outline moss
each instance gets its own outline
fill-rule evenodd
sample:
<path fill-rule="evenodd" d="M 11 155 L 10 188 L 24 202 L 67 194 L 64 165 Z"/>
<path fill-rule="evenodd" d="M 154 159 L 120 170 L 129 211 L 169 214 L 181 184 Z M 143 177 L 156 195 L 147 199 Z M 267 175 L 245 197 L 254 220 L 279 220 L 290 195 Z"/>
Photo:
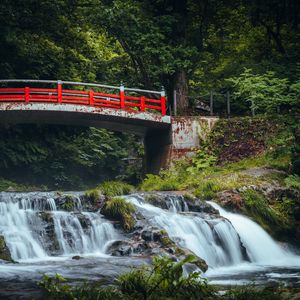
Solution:
<path fill-rule="evenodd" d="M 12 258 L 11 257 L 10 251 L 9 250 L 6 244 L 5 240 L 3 236 L 0 236 L 0 259 L 11 262 L 14 262 Z"/>
<path fill-rule="evenodd" d="M 132 193 L 134 191 L 134 187 L 131 185 L 123 182 L 117 181 L 106 181 L 99 185 L 97 188 L 98 189 L 107 197 L 113 197 L 125 195 Z"/>
<path fill-rule="evenodd" d="M 196 201 L 197 198 L 191 193 L 189 192 L 185 192 L 183 195 L 184 199 L 187 201 L 192 201 L 192 202 Z"/>
<path fill-rule="evenodd" d="M 71 195 L 66 195 L 65 197 L 65 201 L 61 206 L 62 209 L 67 211 L 71 211 L 74 210 L 75 205 L 74 201 L 74 197 Z"/>
<path fill-rule="evenodd" d="M 266 197 L 261 193 L 251 189 L 249 189 L 242 193 L 242 197 L 244 201 L 244 213 L 250 216 L 265 229 L 270 232 L 273 225 L 277 225 L 282 223 L 282 221 L 276 213 L 274 209 L 269 206 Z"/>
<path fill-rule="evenodd" d="M 93 204 L 96 204 L 100 198 L 100 191 L 97 189 L 91 189 L 93 190 L 89 190 L 85 192 L 84 197 L 85 199 Z"/>
<path fill-rule="evenodd" d="M 123 229 L 126 231 L 130 231 L 133 229 L 135 222 L 134 214 L 136 210 L 134 206 L 130 203 L 128 203 L 125 199 L 121 198 L 113 198 L 106 201 L 103 208 L 102 207 L 101 213 L 105 216 L 114 220 L 120 221 Z"/>

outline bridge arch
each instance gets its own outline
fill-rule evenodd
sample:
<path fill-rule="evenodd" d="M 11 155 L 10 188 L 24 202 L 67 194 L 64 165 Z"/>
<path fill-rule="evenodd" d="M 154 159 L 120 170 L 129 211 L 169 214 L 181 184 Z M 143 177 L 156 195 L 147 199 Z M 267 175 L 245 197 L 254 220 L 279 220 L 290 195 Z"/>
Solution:
<path fill-rule="evenodd" d="M 172 141 L 171 117 L 166 115 L 166 100 L 164 91 L 158 92 L 156 91 L 126 88 L 122 85 L 119 87 L 104 85 L 64 81 L 24 80 L 0 80 L 1 84 L 10 85 L 14 84 L 18 87 L 0 87 L 0 123 L 5 124 L 37 123 L 85 126 L 103 128 L 114 131 L 133 133 L 144 138 L 146 156 L 145 163 L 147 173 L 157 173 L 161 167 L 166 167 Z M 64 89 L 63 85 L 74 86 L 81 89 Z M 44 85 L 53 85 L 49 87 L 30 87 L 30 85 Z M 119 93 L 109 93 L 108 90 L 118 90 Z M 152 95 L 152 98 L 146 97 L 145 94 Z"/>

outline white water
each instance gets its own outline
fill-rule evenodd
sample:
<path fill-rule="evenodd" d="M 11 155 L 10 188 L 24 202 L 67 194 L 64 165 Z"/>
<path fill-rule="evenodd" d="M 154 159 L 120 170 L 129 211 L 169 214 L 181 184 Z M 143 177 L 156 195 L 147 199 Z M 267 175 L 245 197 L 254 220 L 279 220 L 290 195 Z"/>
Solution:
<path fill-rule="evenodd" d="M 153 225 L 165 229 L 171 238 L 176 241 L 182 246 L 191 250 L 206 261 L 209 266 L 214 267 L 234 264 L 243 262 L 243 256 L 239 239 L 236 232 L 230 223 L 224 219 L 205 219 L 193 213 L 178 214 L 178 212 L 174 212 L 175 208 L 180 206 L 173 203 L 170 208 L 170 212 L 143 202 L 142 200 L 135 197 L 128 197 L 127 199 L 141 210 L 141 211 Z"/>
<path fill-rule="evenodd" d="M 280 266 L 291 266 L 295 265 L 300 266 L 300 258 L 297 256 L 284 249 L 276 242 L 271 238 L 269 234 L 265 231 L 257 224 L 248 218 L 242 215 L 228 212 L 222 208 L 217 204 L 211 201 L 207 202 L 220 212 L 220 215 L 224 217 L 229 220 L 234 227 L 247 251 L 247 253 L 251 261 L 257 264 L 265 265 Z"/>
<path fill-rule="evenodd" d="M 44 193 L 42 197 L 35 193 L 19 194 L 14 194 L 2 193 L 0 199 L 0 235 L 3 235 L 8 246 L 11 252 L 12 258 L 17 261 L 39 260 L 48 259 L 52 256 L 67 256 L 92 254 L 95 255 L 104 255 L 107 244 L 119 237 L 112 224 L 107 221 L 98 213 L 85 212 L 79 213 L 59 211 L 52 196 Z M 79 210 L 82 206 L 79 197 L 74 200 L 75 207 Z M 52 233 L 49 237 L 49 221 L 53 223 Z M 43 220 L 42 214 L 47 214 L 47 221 Z"/>
<path fill-rule="evenodd" d="M 113 241 L 121 238 L 111 224 L 98 213 L 84 212 L 80 197 L 74 198 L 75 212 L 70 212 L 59 210 L 56 204 L 57 200 L 52 193 L 26 193 L 22 194 L 0 193 L 0 234 L 4 236 L 13 258 L 22 264 L 1 264 L 0 273 L 5 274 L 11 269 L 14 275 L 23 269 L 27 272 L 32 266 L 32 270 L 53 270 L 60 273 L 65 270 L 69 276 L 81 276 L 82 272 L 88 275 L 95 262 L 86 260 L 75 261 L 64 259 L 74 255 L 86 256 L 96 256 L 106 260 L 105 252 L 109 244 Z M 259 281 L 255 274 L 266 274 L 265 277 L 276 279 L 283 275 L 287 278 L 299 278 L 299 271 L 300 261 L 298 257 L 285 250 L 278 244 L 258 225 L 246 217 L 236 214 L 229 213 L 214 203 L 209 203 L 215 208 L 220 211 L 221 217 L 204 214 L 189 212 L 186 203 L 177 197 L 170 198 L 168 203 L 169 211 L 145 203 L 141 197 L 134 196 L 126 198 L 134 204 L 151 224 L 156 227 L 165 229 L 173 240 L 180 245 L 189 249 L 208 262 L 209 268 L 205 275 L 215 283 L 227 284 L 252 280 L 251 274 Z M 119 258 L 111 257 L 109 262 L 101 272 L 105 272 L 113 262 Z M 127 258 L 123 261 L 133 265 L 134 260 Z M 64 266 L 69 266 L 64 270 Z"/>
<path fill-rule="evenodd" d="M 169 211 L 167 211 L 143 202 L 143 199 L 136 197 L 127 197 L 128 200 L 139 208 L 142 213 L 148 218 L 153 225 L 165 229 L 173 240 L 177 242 L 181 245 L 191 250 L 196 254 L 206 260 L 208 266 L 216 270 L 226 267 L 239 267 L 244 268 L 247 263 L 253 265 L 289 266 L 300 266 L 300 259 L 282 248 L 258 225 L 248 218 L 237 214 L 229 213 L 213 202 L 208 203 L 219 211 L 222 217 L 213 219 L 193 213 L 179 213 L 174 209 L 180 206 L 173 202 Z"/>

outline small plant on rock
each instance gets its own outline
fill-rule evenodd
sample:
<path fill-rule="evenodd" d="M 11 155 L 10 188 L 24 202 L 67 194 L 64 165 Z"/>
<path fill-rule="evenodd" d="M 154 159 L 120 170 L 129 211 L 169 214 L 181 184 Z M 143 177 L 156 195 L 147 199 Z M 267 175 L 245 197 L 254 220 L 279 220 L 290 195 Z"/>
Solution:
<path fill-rule="evenodd" d="M 107 217 L 115 220 L 120 221 L 122 226 L 125 231 L 129 231 L 133 229 L 135 222 L 133 214 L 134 214 L 136 210 L 133 204 L 129 203 L 123 198 L 117 197 L 119 198 L 113 198 L 106 201 L 101 211 L 102 214 Z"/>

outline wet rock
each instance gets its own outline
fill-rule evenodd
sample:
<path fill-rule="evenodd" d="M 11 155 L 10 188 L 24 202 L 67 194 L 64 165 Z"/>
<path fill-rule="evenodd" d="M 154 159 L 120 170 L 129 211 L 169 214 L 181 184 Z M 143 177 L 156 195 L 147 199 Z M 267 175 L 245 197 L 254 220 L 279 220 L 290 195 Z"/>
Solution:
<path fill-rule="evenodd" d="M 74 260 L 80 260 L 81 258 L 81 256 L 77 255 L 76 255 L 71 258 Z"/>
<path fill-rule="evenodd" d="M 0 259 L 3 260 L 11 262 L 14 262 L 11 256 L 10 250 L 9 249 L 6 244 L 4 237 L 0 235 Z"/>
<path fill-rule="evenodd" d="M 113 242 L 109 247 L 106 252 L 112 255 L 113 256 L 129 256 L 133 251 L 132 241 L 120 240 Z"/>
<path fill-rule="evenodd" d="M 231 210 L 229 211 L 234 211 L 236 212 L 241 210 L 243 206 L 243 200 L 240 194 L 237 190 L 227 190 L 217 193 L 217 200 L 220 205 L 226 209 Z"/>
<path fill-rule="evenodd" d="M 219 212 L 209 204 L 207 202 L 199 200 L 200 199 L 195 198 L 194 200 L 188 199 L 186 201 L 189 211 L 196 212 L 211 214 L 215 215 L 219 215 Z"/>

